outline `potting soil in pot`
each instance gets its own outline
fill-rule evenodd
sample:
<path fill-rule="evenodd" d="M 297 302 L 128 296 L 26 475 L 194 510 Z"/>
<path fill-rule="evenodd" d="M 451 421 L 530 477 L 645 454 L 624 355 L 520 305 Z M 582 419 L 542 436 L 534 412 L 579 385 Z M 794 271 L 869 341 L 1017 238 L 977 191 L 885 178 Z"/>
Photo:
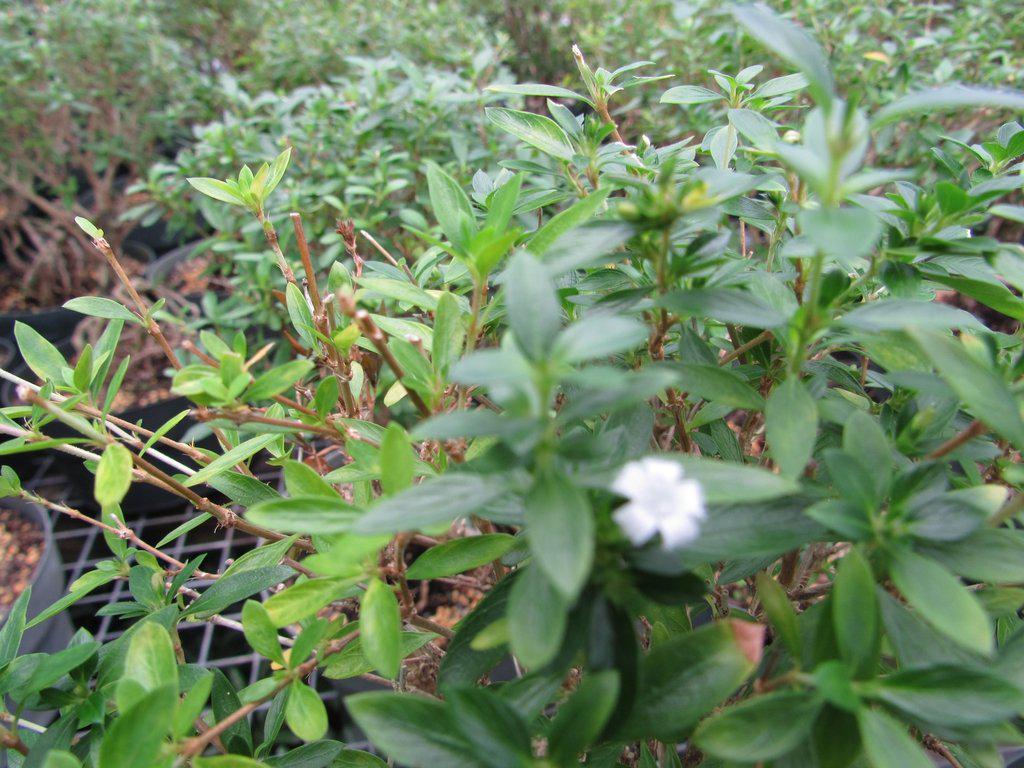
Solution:
<path fill-rule="evenodd" d="M 43 531 L 30 520 L 13 510 L 0 508 L 0 620 L 4 617 L 18 597 L 31 583 L 43 554 L 45 545 Z"/>

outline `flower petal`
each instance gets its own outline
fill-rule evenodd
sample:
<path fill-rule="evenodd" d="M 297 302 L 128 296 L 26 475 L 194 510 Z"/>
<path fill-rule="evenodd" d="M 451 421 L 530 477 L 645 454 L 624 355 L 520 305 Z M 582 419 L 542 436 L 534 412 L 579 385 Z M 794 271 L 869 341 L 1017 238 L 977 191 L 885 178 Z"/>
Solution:
<path fill-rule="evenodd" d="M 657 522 L 641 505 L 627 503 L 617 509 L 613 514 L 613 518 L 625 534 L 635 546 L 640 546 L 652 538 L 658 530 Z"/>

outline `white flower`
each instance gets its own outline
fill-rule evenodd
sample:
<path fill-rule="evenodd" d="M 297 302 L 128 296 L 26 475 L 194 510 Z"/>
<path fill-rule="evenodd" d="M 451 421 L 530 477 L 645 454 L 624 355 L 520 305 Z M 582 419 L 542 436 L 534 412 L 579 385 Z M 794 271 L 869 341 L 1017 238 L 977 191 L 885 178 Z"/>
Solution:
<path fill-rule="evenodd" d="M 698 481 L 685 478 L 681 463 L 669 459 L 653 456 L 628 463 L 620 471 L 612 485 L 613 491 L 627 498 L 628 502 L 614 512 L 613 518 L 633 544 L 639 546 L 650 540 L 656 534 L 660 534 L 664 549 L 677 549 L 695 540 L 699 534 L 700 524 L 706 517 L 703 491 Z"/>

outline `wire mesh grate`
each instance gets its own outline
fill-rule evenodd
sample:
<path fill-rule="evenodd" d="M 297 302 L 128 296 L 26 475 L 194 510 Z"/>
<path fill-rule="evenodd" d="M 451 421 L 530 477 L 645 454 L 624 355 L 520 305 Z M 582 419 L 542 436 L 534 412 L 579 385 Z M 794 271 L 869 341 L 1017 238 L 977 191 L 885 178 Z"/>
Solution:
<path fill-rule="evenodd" d="M 267 662 L 250 648 L 240 631 L 205 621 L 183 621 L 177 627 L 187 661 L 208 669 L 220 669 L 237 690 L 249 685 L 270 674 Z M 221 573 L 233 560 L 260 543 L 259 539 L 236 529 L 218 528 L 210 521 L 177 538 L 161 549 L 181 562 L 205 554 L 201 570 Z M 61 556 L 66 584 L 70 584 L 111 555 L 100 529 L 69 517 L 53 513 L 52 518 L 54 539 Z M 88 630 L 101 644 L 117 639 L 132 623 L 118 616 L 98 614 L 104 606 L 132 599 L 126 580 L 119 579 L 99 588 L 75 602 L 68 610 L 74 628 Z M 346 742 L 350 748 L 372 750 L 347 718 L 341 699 L 350 691 L 345 684 L 325 679 L 315 673 L 307 680 L 319 693 L 327 706 L 331 730 L 328 736 Z M 143 515 L 126 516 L 126 523 L 145 542 L 155 544 L 176 528 L 194 517 L 197 512 L 189 505 L 182 506 Z M 52 459 L 44 459 L 24 486 L 45 497 L 87 511 L 91 500 L 69 497 L 69 487 L 55 470 Z M 268 703 L 253 713 L 254 734 L 260 734 Z M 223 618 L 240 621 L 240 606 L 232 606 L 235 610 L 222 613 Z M 202 590 L 210 580 L 193 579 L 188 582 L 189 587 Z M 278 477 L 272 472 L 259 475 L 262 480 L 274 484 Z"/>

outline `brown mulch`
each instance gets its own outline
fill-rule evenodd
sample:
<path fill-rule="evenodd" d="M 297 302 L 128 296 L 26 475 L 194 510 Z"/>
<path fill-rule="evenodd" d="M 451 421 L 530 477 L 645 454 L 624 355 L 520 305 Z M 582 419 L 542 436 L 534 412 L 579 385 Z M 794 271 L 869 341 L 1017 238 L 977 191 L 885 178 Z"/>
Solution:
<path fill-rule="evenodd" d="M 13 510 L 0 508 L 0 617 L 4 616 L 18 597 L 30 584 L 43 554 L 45 544 L 42 530 L 34 523 Z"/>

